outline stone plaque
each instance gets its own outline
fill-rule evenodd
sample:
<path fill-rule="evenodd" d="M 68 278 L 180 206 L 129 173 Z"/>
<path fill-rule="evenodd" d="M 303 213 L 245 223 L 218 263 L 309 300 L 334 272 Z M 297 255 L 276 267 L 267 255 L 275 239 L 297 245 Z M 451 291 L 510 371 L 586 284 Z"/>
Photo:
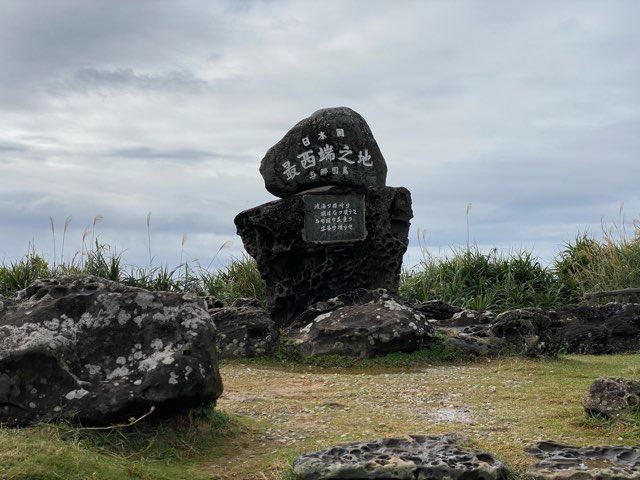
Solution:
<path fill-rule="evenodd" d="M 303 237 L 307 242 L 327 243 L 336 242 L 350 242 L 364 240 L 367 234 L 365 223 L 365 204 L 363 195 L 355 194 L 338 195 L 334 194 L 320 195 L 303 195 L 305 214 L 305 225 Z"/>

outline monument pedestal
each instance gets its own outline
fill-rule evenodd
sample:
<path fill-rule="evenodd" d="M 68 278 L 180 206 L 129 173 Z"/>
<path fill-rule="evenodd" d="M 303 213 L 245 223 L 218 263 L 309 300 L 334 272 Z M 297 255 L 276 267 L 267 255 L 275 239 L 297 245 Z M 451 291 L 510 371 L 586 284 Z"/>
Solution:
<path fill-rule="evenodd" d="M 382 186 L 362 188 L 328 186 L 309 190 L 241 212 L 235 219 L 237 230 L 248 253 L 256 259 L 259 271 L 266 283 L 269 314 L 279 327 L 285 327 L 308 306 L 358 288 L 372 289 L 383 288 L 393 294 L 397 291 L 403 256 L 408 246 L 408 235 L 412 213 L 410 192 L 406 189 Z"/>

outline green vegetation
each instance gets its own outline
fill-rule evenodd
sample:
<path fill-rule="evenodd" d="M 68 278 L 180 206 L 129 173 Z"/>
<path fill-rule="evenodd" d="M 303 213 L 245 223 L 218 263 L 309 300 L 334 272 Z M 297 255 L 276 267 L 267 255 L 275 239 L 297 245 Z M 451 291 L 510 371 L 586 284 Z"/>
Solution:
<path fill-rule="evenodd" d="M 452 250 L 451 256 L 435 257 L 423 248 L 423 260 L 416 267 L 402 272 L 399 292 L 404 299 L 414 302 L 438 300 L 461 307 L 477 310 L 489 310 L 498 313 L 514 308 L 529 307 L 549 307 L 581 301 L 585 292 L 640 287 L 640 224 L 635 223 L 632 232 L 606 229 L 601 240 L 587 234 L 579 234 L 573 242 L 568 242 L 551 265 L 545 266 L 528 251 L 501 252 L 494 248 L 484 253 L 475 245 Z M 255 298 L 264 304 L 266 300 L 265 285 L 259 274 L 255 260 L 246 255 L 232 260 L 227 267 L 214 271 L 199 265 L 185 262 L 172 269 L 167 266 L 154 266 L 151 254 L 151 237 L 149 232 L 149 267 L 126 266 L 122 252 L 101 243 L 94 236 L 95 225 L 101 218 L 95 217 L 94 224 L 85 231 L 81 250 L 70 260 L 64 262 L 64 254 L 52 264 L 48 262 L 31 247 L 23 259 L 0 264 L 0 295 L 10 296 L 39 278 L 78 274 L 89 274 L 151 290 L 190 292 L 200 296 L 211 296 L 228 304 L 241 297 Z M 92 241 L 84 242 L 90 233 Z M 225 243 L 218 251 L 227 248 Z M 62 246 L 64 252 L 64 236 Z"/>

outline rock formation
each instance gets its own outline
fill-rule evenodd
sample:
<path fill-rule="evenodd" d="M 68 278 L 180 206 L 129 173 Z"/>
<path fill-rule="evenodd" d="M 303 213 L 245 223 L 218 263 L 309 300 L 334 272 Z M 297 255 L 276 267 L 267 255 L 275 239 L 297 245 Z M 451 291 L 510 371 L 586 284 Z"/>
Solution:
<path fill-rule="evenodd" d="M 77 419 L 84 424 L 108 424 L 144 414 L 154 405 L 159 413 L 169 414 L 214 401 L 222 394 L 222 382 L 219 374 L 215 349 L 215 329 L 203 301 L 186 294 L 162 292 L 151 292 L 126 286 L 95 277 L 68 277 L 63 279 L 39 281 L 22 291 L 0 311 L 0 425 L 21 426 L 55 418 Z"/>
<path fill-rule="evenodd" d="M 210 314 L 217 330 L 217 351 L 220 358 L 249 358 L 270 355 L 274 353 L 278 344 L 278 330 L 272 320 L 261 307 L 245 299 L 241 299 L 229 307 L 209 309 Z"/>
<path fill-rule="evenodd" d="M 535 480 L 560 480 L 564 479 L 583 480 L 640 480 L 640 448 L 632 448 L 620 446 L 603 446 L 579 447 L 559 444 L 552 442 L 541 442 L 527 449 L 528 453 L 541 460 L 529 468 L 528 474 Z"/>
<path fill-rule="evenodd" d="M 447 480 L 478 479 L 487 480 L 507 478 L 507 468 L 491 454 L 467 448 L 460 445 L 463 438 L 457 435 L 429 436 L 412 435 L 406 438 L 391 438 L 375 440 L 370 442 L 344 444 L 300 456 L 294 461 L 294 471 L 301 480 L 350 479 Z"/>
<path fill-rule="evenodd" d="M 358 288 L 385 288 L 392 294 L 397 291 L 403 255 L 408 245 L 408 231 L 412 214 L 410 193 L 406 189 L 385 187 L 386 164 L 369 128 L 361 116 L 348 108 L 323 109 L 300 122 L 269 150 L 262 162 L 260 170 L 268 190 L 283 199 L 252 208 L 237 215 L 234 223 L 248 253 L 256 259 L 259 270 L 266 283 L 269 314 L 279 327 L 285 327 L 308 306 Z"/>
<path fill-rule="evenodd" d="M 608 418 L 624 418 L 637 414 L 640 410 L 640 382 L 622 378 L 609 377 L 605 378 L 598 378 L 592 383 L 583 401 L 583 405 L 586 412 L 591 415 L 598 415 Z"/>
<path fill-rule="evenodd" d="M 338 354 L 363 358 L 369 358 L 395 352 L 412 352 L 424 346 L 434 340 L 434 330 L 423 314 L 400 303 L 382 289 L 375 291 L 360 289 L 311 306 L 297 318 L 289 330 L 288 345 L 294 348 L 304 357 L 332 354 Z"/>

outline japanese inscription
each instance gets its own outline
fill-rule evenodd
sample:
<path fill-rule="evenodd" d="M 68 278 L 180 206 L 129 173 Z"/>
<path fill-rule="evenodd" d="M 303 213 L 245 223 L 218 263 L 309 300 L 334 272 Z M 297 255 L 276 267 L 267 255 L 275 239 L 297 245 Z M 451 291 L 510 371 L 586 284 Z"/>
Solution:
<path fill-rule="evenodd" d="M 366 239 L 365 214 L 365 205 L 363 195 L 353 194 L 337 195 L 303 195 L 305 218 L 304 239 L 308 242 L 316 242 L 320 243 L 331 242 L 351 242 Z"/>
<path fill-rule="evenodd" d="M 306 177 L 312 180 L 323 177 L 350 176 L 352 172 L 349 167 L 357 164 L 367 168 L 373 168 L 373 160 L 367 149 L 355 151 L 349 145 L 348 139 L 343 128 L 338 128 L 330 131 L 319 131 L 315 135 L 320 144 L 312 145 L 313 135 L 307 135 L 299 140 L 304 149 L 293 158 L 287 159 L 281 163 L 281 173 L 287 181 L 296 181 Z"/>

